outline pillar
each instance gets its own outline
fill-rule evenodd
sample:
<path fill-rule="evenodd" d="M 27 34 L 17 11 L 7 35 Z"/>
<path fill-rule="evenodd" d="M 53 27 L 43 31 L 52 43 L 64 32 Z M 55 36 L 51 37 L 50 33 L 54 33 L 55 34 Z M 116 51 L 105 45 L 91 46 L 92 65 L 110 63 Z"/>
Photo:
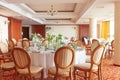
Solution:
<path fill-rule="evenodd" d="M 115 17 L 114 15 L 115 19 L 115 32 L 114 30 L 115 34 L 114 33 L 115 37 L 115 43 L 114 48 L 115 48 L 113 60 L 114 60 L 114 64 L 117 65 L 119 65 L 120 67 L 120 2 L 115 2 Z"/>
<path fill-rule="evenodd" d="M 90 18 L 90 25 L 89 30 L 90 38 L 97 38 L 97 20 L 94 18 Z"/>

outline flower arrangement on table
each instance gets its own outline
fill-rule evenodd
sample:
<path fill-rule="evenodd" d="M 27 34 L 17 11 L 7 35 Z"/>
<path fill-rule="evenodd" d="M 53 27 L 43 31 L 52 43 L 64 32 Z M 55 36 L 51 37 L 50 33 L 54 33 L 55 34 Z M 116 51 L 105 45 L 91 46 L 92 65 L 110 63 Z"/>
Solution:
<path fill-rule="evenodd" d="M 59 47 L 60 47 L 61 42 L 63 37 L 63 35 L 59 34 L 57 36 L 52 34 L 47 33 L 46 36 L 46 40 L 48 40 L 48 48 L 50 49 L 54 49 L 55 50 Z"/>
<path fill-rule="evenodd" d="M 31 34 L 32 41 L 34 44 L 34 48 L 35 48 L 38 49 L 36 48 L 40 49 L 41 45 L 40 39 L 42 38 L 41 34 L 38 34 L 34 33 L 36 34 Z"/>
<path fill-rule="evenodd" d="M 46 36 L 46 38 L 44 39 L 48 40 L 48 43 L 47 48 L 52 49 L 53 47 L 52 48 L 53 44 L 53 40 L 55 39 L 55 35 L 47 33 Z"/>
<path fill-rule="evenodd" d="M 38 34 L 34 33 L 36 34 L 31 34 L 32 41 L 35 42 L 39 42 L 42 37 L 41 34 Z"/>

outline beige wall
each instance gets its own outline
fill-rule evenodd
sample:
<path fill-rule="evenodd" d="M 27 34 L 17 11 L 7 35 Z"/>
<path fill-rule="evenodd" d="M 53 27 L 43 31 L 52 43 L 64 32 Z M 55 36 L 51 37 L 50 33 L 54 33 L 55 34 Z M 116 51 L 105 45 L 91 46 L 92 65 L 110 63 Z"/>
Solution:
<path fill-rule="evenodd" d="M 78 40 L 78 27 L 80 26 L 76 25 L 46 25 L 46 27 L 50 27 L 52 28 L 45 32 L 49 32 L 48 33 L 57 35 L 60 34 L 64 35 L 64 36 L 69 38 L 70 39 L 72 37 L 76 37 Z"/>

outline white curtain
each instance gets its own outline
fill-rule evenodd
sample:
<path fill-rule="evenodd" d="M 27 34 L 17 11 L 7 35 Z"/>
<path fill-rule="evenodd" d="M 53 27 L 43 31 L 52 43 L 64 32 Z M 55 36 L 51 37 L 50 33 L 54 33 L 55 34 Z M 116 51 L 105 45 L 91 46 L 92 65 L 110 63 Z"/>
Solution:
<path fill-rule="evenodd" d="M 1 41 L 6 43 L 6 38 L 8 41 L 8 22 L 9 24 L 8 18 L 0 16 L 0 41 Z"/>

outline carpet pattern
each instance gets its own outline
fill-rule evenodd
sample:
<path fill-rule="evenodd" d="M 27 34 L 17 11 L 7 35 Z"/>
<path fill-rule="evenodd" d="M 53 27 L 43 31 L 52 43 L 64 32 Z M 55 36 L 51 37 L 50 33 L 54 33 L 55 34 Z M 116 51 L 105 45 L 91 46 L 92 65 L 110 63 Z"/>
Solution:
<path fill-rule="evenodd" d="M 103 80 L 120 80 L 120 67 L 116 66 L 113 65 L 113 60 L 111 59 L 105 59 L 104 61 L 103 59 L 102 73 Z M 98 79 L 97 75 L 93 74 L 92 75 L 92 80 L 98 80 Z M 78 76 L 77 75 L 77 80 L 84 80 L 84 79 Z M 82 72 L 78 73 L 81 75 Z"/>
<path fill-rule="evenodd" d="M 120 80 L 120 67 L 116 66 L 113 65 L 113 60 L 111 59 L 104 59 L 103 62 L 102 70 L 102 74 L 103 80 Z M 93 74 L 92 76 L 92 80 L 98 80 L 97 76 Z M 1 80 L 13 80 L 9 78 L 8 79 L 4 78 L 2 79 L 0 79 Z M 77 80 L 85 80 L 79 77 L 77 77 Z M 45 80 L 47 80 L 46 78 Z"/>

